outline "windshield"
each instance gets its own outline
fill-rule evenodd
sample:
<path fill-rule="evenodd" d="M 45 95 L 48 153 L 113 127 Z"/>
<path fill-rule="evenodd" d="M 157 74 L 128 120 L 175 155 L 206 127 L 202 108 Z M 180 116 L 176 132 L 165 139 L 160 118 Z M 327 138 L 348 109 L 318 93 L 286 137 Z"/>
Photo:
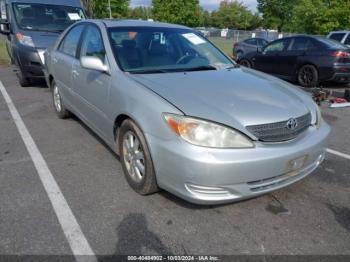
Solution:
<path fill-rule="evenodd" d="M 158 73 L 182 71 L 216 70 L 226 68 L 233 67 L 235 64 L 202 36 L 189 29 L 166 28 L 144 27 L 129 27 L 127 28 L 113 28 L 109 29 L 109 34 L 115 57 L 122 70 L 132 73 Z"/>
<path fill-rule="evenodd" d="M 69 26 L 78 20 L 84 19 L 85 17 L 83 10 L 79 7 L 75 7 L 55 5 L 39 4 L 16 3 L 13 4 L 16 20 L 19 27 L 24 30 L 42 31 L 46 31 L 59 32 L 63 31 Z"/>

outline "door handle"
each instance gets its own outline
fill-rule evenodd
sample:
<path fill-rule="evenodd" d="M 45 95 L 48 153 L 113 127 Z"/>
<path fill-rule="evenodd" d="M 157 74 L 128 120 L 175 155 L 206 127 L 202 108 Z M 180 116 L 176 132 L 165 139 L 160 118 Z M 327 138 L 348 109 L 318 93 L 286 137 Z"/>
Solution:
<path fill-rule="evenodd" d="M 76 78 L 79 76 L 79 72 L 77 70 L 73 70 L 72 73 L 73 77 Z"/>
<path fill-rule="evenodd" d="M 55 56 L 52 61 L 53 61 L 54 64 L 58 63 L 58 60 Z"/>

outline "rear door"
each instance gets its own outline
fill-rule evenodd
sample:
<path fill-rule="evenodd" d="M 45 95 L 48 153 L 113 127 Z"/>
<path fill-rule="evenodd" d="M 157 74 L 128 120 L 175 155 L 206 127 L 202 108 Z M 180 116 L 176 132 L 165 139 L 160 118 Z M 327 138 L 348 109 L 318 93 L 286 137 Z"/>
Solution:
<path fill-rule="evenodd" d="M 73 64 L 77 59 L 77 52 L 79 44 L 80 39 L 85 26 L 83 23 L 72 28 L 66 35 L 61 42 L 57 50 L 52 54 L 51 61 L 52 69 L 55 79 L 56 83 L 60 90 L 61 94 L 64 98 L 70 105 L 74 104 L 74 98 L 72 92 L 72 68 Z"/>
<path fill-rule="evenodd" d="M 76 103 L 79 107 L 79 111 L 92 128 L 102 136 L 107 138 L 107 130 L 110 131 L 111 122 L 107 116 L 108 114 L 109 96 L 109 92 L 111 84 L 111 76 L 103 72 L 82 68 L 80 62 L 76 61 L 73 65 L 73 88 L 78 97 L 79 101 Z M 95 24 L 89 24 L 86 28 L 82 40 L 79 57 L 88 56 L 95 57 L 101 60 L 103 63 L 108 64 L 103 39 L 100 30 Z"/>

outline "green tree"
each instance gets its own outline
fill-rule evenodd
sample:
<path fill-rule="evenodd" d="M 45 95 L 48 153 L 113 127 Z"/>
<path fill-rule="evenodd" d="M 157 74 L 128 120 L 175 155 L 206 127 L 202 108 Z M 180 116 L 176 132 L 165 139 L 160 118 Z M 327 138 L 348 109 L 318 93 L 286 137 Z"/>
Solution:
<path fill-rule="evenodd" d="M 261 20 L 258 14 L 254 15 L 244 4 L 236 0 L 232 1 L 226 0 L 221 2 L 218 10 L 213 12 L 211 18 L 213 26 L 221 28 L 244 29 L 254 29 L 259 26 Z"/>
<path fill-rule="evenodd" d="M 298 3 L 293 10 L 293 14 L 290 25 L 289 31 L 294 32 L 325 35 L 334 30 L 342 30 L 350 28 L 350 1 L 338 0 L 330 0 L 326 1 L 322 0 L 299 0 Z"/>
<path fill-rule="evenodd" d="M 140 19 L 144 20 L 151 19 L 152 17 L 152 8 L 150 7 L 138 6 L 140 7 L 131 8 L 129 11 L 129 18 L 134 19 Z"/>
<path fill-rule="evenodd" d="M 281 32 L 288 24 L 290 22 L 293 15 L 293 11 L 299 0 L 257 0 L 258 4 L 258 8 L 259 12 L 263 14 L 263 24 L 265 28 L 276 29 Z"/>
<path fill-rule="evenodd" d="M 199 25 L 204 27 L 208 27 L 212 26 L 211 15 L 211 13 L 209 11 L 205 10 L 202 8 L 201 7 L 200 12 Z"/>
<path fill-rule="evenodd" d="M 122 18 L 127 17 L 129 9 L 128 10 L 130 0 L 110 0 L 111 5 L 112 17 L 115 18 Z M 92 1 L 92 9 L 93 17 L 96 18 L 109 18 L 108 0 L 89 0 Z"/>
<path fill-rule="evenodd" d="M 199 0 L 152 0 L 153 10 L 153 15 L 155 19 L 159 21 L 171 23 L 180 24 L 192 27 L 198 26 L 200 22 L 200 10 Z"/>

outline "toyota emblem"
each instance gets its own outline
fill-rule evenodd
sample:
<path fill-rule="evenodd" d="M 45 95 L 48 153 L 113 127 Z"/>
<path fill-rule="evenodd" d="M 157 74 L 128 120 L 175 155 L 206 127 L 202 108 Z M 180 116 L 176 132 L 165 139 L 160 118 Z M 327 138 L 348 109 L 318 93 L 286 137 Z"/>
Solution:
<path fill-rule="evenodd" d="M 298 126 L 298 121 L 296 119 L 292 118 L 289 120 L 288 120 L 286 125 L 289 130 L 295 130 Z"/>

